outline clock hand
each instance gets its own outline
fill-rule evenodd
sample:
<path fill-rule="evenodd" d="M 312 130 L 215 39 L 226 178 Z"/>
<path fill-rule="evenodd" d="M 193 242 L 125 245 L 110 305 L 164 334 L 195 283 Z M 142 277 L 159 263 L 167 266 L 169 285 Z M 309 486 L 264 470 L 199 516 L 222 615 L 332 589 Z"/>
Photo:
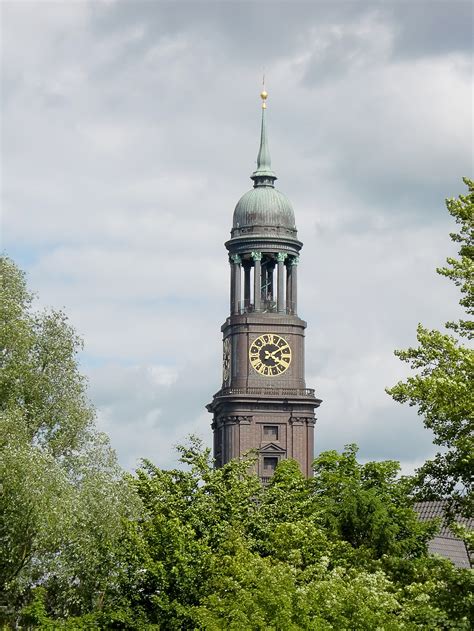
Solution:
<path fill-rule="evenodd" d="M 276 349 L 278 350 L 271 352 L 266 350 L 265 353 L 265 359 L 267 359 L 271 358 L 275 360 L 276 360 L 275 353 L 279 352 L 280 349 Z"/>
<path fill-rule="evenodd" d="M 284 368 L 284 369 L 288 368 L 289 364 L 289 363 L 281 358 L 273 357 L 274 353 L 270 353 L 269 351 L 266 351 L 266 355 L 265 359 L 269 359 L 270 357 L 274 360 L 276 365 L 285 367 Z"/>
<path fill-rule="evenodd" d="M 285 362 L 282 357 L 276 357 L 276 353 L 277 353 L 282 350 L 280 349 L 276 349 L 278 350 L 272 352 L 268 351 L 265 351 L 265 359 L 267 360 L 271 358 L 277 365 L 286 367 L 287 368 L 289 364 L 286 360 Z"/>
<path fill-rule="evenodd" d="M 274 359 L 278 359 L 275 356 L 275 354 L 281 352 L 282 349 L 278 348 L 278 349 L 268 354 Z"/>

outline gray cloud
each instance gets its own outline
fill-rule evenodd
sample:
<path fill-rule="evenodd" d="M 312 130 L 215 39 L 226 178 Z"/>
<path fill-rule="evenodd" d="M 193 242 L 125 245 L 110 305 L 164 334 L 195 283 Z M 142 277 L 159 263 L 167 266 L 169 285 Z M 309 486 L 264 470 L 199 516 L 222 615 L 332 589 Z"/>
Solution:
<path fill-rule="evenodd" d="M 118 60 L 126 63 L 136 55 L 140 57 L 147 48 L 155 45 L 158 41 L 182 34 L 187 37 L 196 32 L 202 40 L 211 39 L 224 54 L 231 54 L 237 61 L 273 60 L 290 55 L 307 43 L 307 36 L 316 28 L 335 31 L 348 24 L 361 22 L 373 15 L 393 32 L 393 56 L 413 59 L 426 56 L 458 52 L 468 53 L 472 46 L 472 4 L 466 0 L 419 0 L 415 2 L 396 0 L 391 2 L 363 1 L 314 2 L 298 1 L 272 3 L 262 0 L 245 2 L 161 2 L 157 5 L 146 1 L 101 3 L 92 6 L 93 29 L 101 35 L 114 35 L 125 31 L 136 33 L 126 48 L 126 55 Z M 340 55 L 332 58 L 337 67 L 345 57 L 350 60 L 351 41 L 346 39 L 347 48 L 340 48 Z"/>
<path fill-rule="evenodd" d="M 467 0 L 418 0 L 414 2 L 408 2 L 402 1 L 385 4 L 385 10 L 388 16 L 393 19 L 396 26 L 395 50 L 398 56 L 412 58 L 457 53 L 471 54 L 473 39 L 473 27 L 474 9 L 472 3 Z"/>

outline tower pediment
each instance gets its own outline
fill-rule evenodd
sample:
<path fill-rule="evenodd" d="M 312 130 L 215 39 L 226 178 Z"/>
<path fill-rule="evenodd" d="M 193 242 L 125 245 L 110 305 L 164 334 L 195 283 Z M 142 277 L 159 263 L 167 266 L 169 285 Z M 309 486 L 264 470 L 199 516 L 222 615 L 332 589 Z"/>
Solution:
<path fill-rule="evenodd" d="M 269 443 L 259 449 L 260 453 L 282 454 L 286 454 L 286 450 L 284 449 L 280 446 L 274 443 Z"/>

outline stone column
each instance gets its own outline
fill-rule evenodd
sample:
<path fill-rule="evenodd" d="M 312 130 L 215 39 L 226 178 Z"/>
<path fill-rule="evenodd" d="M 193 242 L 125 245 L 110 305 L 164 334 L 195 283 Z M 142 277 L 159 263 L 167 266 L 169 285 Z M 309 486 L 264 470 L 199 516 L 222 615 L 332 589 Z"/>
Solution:
<path fill-rule="evenodd" d="M 233 302 L 233 309 L 232 314 L 237 314 L 240 312 L 241 290 L 241 257 L 237 254 L 233 254 L 231 255 L 233 274 L 233 295 L 234 293 Z"/>
<path fill-rule="evenodd" d="M 244 294 L 245 308 L 248 310 L 250 303 L 251 289 L 250 285 L 251 279 L 251 267 L 248 260 L 244 267 Z"/>
<path fill-rule="evenodd" d="M 240 418 L 235 416 L 234 423 L 232 426 L 232 458 L 238 458 L 240 454 Z"/>
<path fill-rule="evenodd" d="M 313 477 L 313 471 L 311 466 L 314 459 L 314 431 L 315 419 L 311 418 L 307 418 L 307 444 L 308 448 L 307 461 L 307 468 L 306 477 Z"/>
<path fill-rule="evenodd" d="M 230 256 L 229 258 L 230 268 L 230 315 L 234 314 L 234 301 L 235 297 L 234 280 L 234 266 Z"/>
<path fill-rule="evenodd" d="M 306 476 L 307 466 L 307 456 L 306 433 L 306 426 L 305 419 L 300 417 L 291 417 L 289 424 L 289 431 L 291 431 L 292 437 L 292 451 L 290 457 L 298 461 L 301 470 Z"/>
<path fill-rule="evenodd" d="M 228 462 L 232 459 L 232 426 L 230 422 L 229 418 L 226 418 L 224 428 L 225 428 L 224 439 L 224 458 L 223 462 L 224 464 Z"/>
<path fill-rule="evenodd" d="M 252 252 L 251 255 L 254 262 L 254 307 L 255 311 L 259 311 L 261 307 L 261 266 L 262 252 Z"/>
<path fill-rule="evenodd" d="M 284 264 L 287 254 L 279 252 L 277 255 L 278 272 L 277 273 L 277 308 L 278 312 L 285 312 L 284 289 L 284 271 L 285 269 Z"/>
<path fill-rule="evenodd" d="M 286 304 L 288 313 L 293 313 L 292 308 L 291 298 L 292 292 L 292 273 L 291 275 L 292 270 L 292 266 L 289 259 L 287 259 L 286 268 L 287 272 L 286 281 Z"/>
<path fill-rule="evenodd" d="M 213 421 L 211 427 L 213 431 L 213 453 L 215 458 L 216 458 L 216 463 L 219 467 L 219 463 L 217 458 L 215 457 L 219 454 L 219 431 L 216 424 L 215 418 L 213 418 Z"/>
<path fill-rule="evenodd" d="M 290 297 L 291 303 L 292 313 L 296 315 L 297 313 L 297 266 L 299 262 L 299 256 L 295 256 L 289 261 L 292 267 L 291 272 L 291 299 Z"/>

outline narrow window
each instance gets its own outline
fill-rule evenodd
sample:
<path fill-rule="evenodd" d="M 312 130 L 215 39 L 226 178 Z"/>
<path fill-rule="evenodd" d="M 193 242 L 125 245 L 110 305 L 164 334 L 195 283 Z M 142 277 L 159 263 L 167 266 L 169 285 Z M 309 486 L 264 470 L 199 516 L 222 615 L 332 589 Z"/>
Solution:
<path fill-rule="evenodd" d="M 269 475 L 273 474 L 275 470 L 278 463 L 278 458 L 276 457 L 264 457 L 263 460 L 263 470 L 264 474 Z"/>
<path fill-rule="evenodd" d="M 264 426 L 263 429 L 263 437 L 265 440 L 272 441 L 278 441 L 278 426 L 272 426 L 274 425 L 270 426 Z"/>

